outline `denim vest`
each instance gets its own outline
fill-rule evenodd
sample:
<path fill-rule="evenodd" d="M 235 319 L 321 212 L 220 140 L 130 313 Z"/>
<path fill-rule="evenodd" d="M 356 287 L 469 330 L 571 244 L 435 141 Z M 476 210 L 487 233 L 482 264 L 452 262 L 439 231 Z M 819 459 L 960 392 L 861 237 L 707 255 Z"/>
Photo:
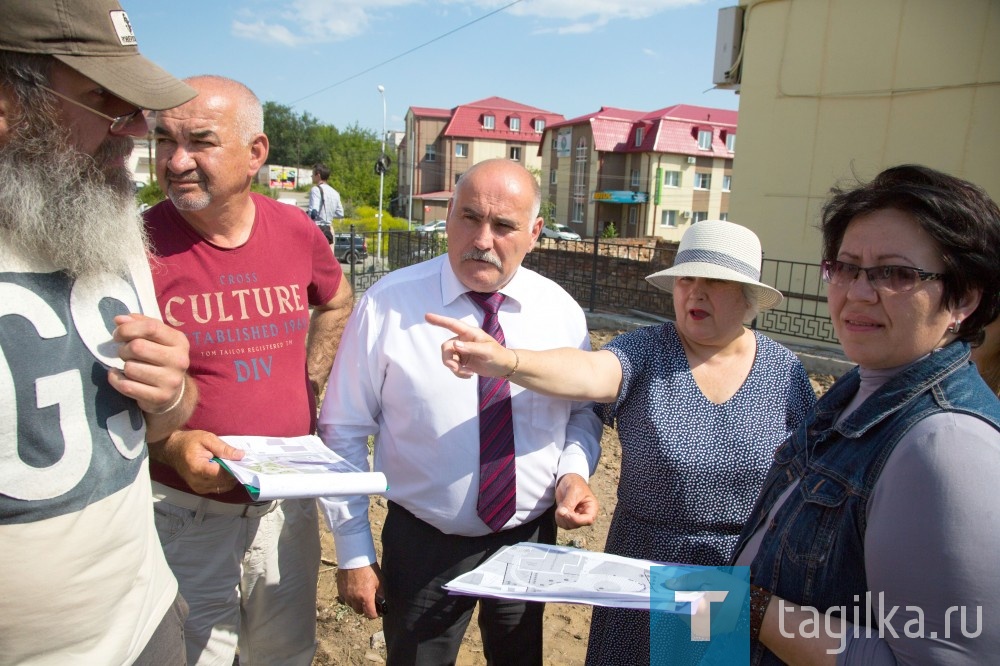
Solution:
<path fill-rule="evenodd" d="M 867 503 L 886 462 L 899 440 L 920 420 L 939 412 L 959 412 L 982 418 L 1000 431 L 1000 402 L 979 377 L 975 366 L 969 362 L 970 348 L 965 342 L 955 342 L 911 365 L 883 385 L 838 426 L 833 425 L 860 386 L 858 367 L 851 370 L 829 389 L 793 435 L 778 448 L 761 493 L 739 540 L 738 553 L 785 489 L 795 481 L 799 483 L 766 530 L 760 549 L 751 566 L 751 581 L 785 600 L 824 611 L 835 606 L 857 607 L 868 589 L 864 557 Z M 758 642 L 751 646 L 751 664 L 778 664 L 782 662 Z"/>

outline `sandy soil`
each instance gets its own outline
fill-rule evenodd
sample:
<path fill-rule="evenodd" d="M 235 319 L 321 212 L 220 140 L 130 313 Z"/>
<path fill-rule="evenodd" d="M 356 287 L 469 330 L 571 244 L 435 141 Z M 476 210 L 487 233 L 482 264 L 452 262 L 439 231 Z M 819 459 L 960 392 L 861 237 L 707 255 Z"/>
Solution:
<path fill-rule="evenodd" d="M 313 666 L 341 666 L 385 663 L 385 649 L 381 637 L 381 619 L 367 620 L 336 600 L 336 556 L 331 535 L 322 527 L 323 563 L 320 570 L 317 608 L 318 616 L 318 647 Z M 571 531 L 559 530 L 558 543 L 599 551 L 603 550 L 615 502 L 621 455 L 617 432 L 606 428 L 602 439 L 603 455 L 590 484 L 601 505 L 598 519 L 593 526 Z M 585 657 L 591 610 L 589 606 L 565 604 L 547 604 L 544 623 L 545 665 L 582 664 Z M 462 645 L 458 660 L 459 666 L 485 665 L 478 629 L 473 618 Z M 371 504 L 371 518 L 377 549 L 380 541 L 380 529 L 385 516 L 385 499 L 373 498 Z M 597 349 L 621 331 L 601 330 L 592 332 L 592 347 Z M 821 393 L 832 381 L 832 377 L 813 377 L 814 388 Z"/>

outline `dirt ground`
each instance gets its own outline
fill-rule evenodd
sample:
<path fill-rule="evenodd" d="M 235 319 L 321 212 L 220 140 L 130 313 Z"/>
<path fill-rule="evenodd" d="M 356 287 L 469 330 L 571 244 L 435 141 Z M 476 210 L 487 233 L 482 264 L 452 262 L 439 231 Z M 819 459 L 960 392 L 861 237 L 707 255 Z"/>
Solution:
<path fill-rule="evenodd" d="M 320 570 L 317 608 L 318 616 L 317 633 L 318 647 L 313 666 L 341 666 L 385 663 L 385 649 L 381 637 L 381 619 L 367 620 L 336 600 L 336 556 L 331 535 L 322 527 L 323 563 Z M 599 516 L 594 525 L 571 531 L 559 530 L 558 543 L 598 551 L 603 550 L 615 503 L 621 455 L 618 437 L 615 431 L 605 428 L 602 440 L 602 458 L 589 484 L 600 502 Z M 582 664 L 586 653 L 591 611 L 589 606 L 566 604 L 547 604 L 545 613 L 544 626 L 545 665 Z M 457 664 L 461 666 L 477 666 L 485 663 L 474 617 L 463 641 Z M 380 531 L 387 510 L 384 498 L 376 497 L 371 500 L 371 520 L 377 549 L 379 549 Z M 592 346 L 596 349 L 622 331 L 596 330 L 591 333 Z M 812 377 L 814 387 L 819 393 L 832 383 L 832 376 Z"/>

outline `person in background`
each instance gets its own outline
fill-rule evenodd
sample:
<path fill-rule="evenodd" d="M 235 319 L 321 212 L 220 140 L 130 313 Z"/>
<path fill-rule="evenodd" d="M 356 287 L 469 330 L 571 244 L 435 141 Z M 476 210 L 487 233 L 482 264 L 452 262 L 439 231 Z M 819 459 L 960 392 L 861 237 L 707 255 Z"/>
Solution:
<path fill-rule="evenodd" d="M 816 399 L 804 369 L 793 352 L 745 326 L 760 310 L 776 306 L 783 298 L 778 291 L 760 282 L 761 248 L 756 235 L 747 228 L 725 221 L 703 221 L 691 226 L 683 235 L 673 267 L 646 277 L 651 284 L 673 294 L 676 321 L 626 332 L 595 353 L 568 348 L 543 351 L 502 348 L 481 331 L 432 313 L 426 318 L 458 335 L 442 345 L 442 360 L 458 376 L 509 376 L 510 381 L 543 395 L 599 402 L 596 411 L 607 425 L 617 425 L 622 451 L 622 465 L 616 506 L 605 551 L 627 557 L 714 566 L 726 565 L 770 465 L 773 451 L 800 423 Z M 650 656 L 650 619 L 647 611 L 594 607 L 586 663 L 596 665 L 649 663 Z"/>
<path fill-rule="evenodd" d="M 1000 403 L 970 362 L 970 347 L 981 343 L 984 329 L 1000 312 L 1000 210 L 980 187 L 924 166 L 905 165 L 887 169 L 867 183 L 834 191 L 822 212 L 823 271 L 833 326 L 847 357 L 857 364 L 825 393 L 795 434 L 779 448 L 760 497 L 741 536 L 734 564 L 751 567 L 751 658 L 753 664 L 923 664 L 966 665 L 994 663 L 1000 651 L 1000 633 L 994 625 L 1000 597 L 995 554 L 1000 551 L 1000 491 Z"/>
<path fill-rule="evenodd" d="M 164 320 L 187 336 L 191 345 L 191 373 L 201 391 L 201 399 L 186 427 L 151 446 L 156 525 L 167 557 L 191 609 L 186 628 L 189 663 L 231 666 L 238 644 L 241 664 L 310 665 L 315 647 L 315 600 L 320 551 L 315 500 L 254 501 L 212 457 L 238 458 L 241 454 L 218 438 L 223 435 L 300 436 L 315 432 L 317 395 L 326 382 L 343 327 L 353 303 L 352 292 L 320 231 L 300 210 L 250 192 L 251 181 L 269 154 L 260 101 L 245 85 L 219 76 L 198 76 L 186 82 L 200 93 L 193 101 L 157 115 L 155 131 L 157 180 L 169 199 L 145 213 L 152 246 L 153 279 Z"/>
<path fill-rule="evenodd" d="M 492 664 L 542 664 L 542 604 L 448 595 L 440 586 L 477 566 L 503 546 L 531 540 L 554 544 L 557 524 L 567 530 L 594 522 L 599 506 L 587 483 L 599 456 L 601 427 L 589 404 L 548 398 L 512 387 L 505 381 L 474 383 L 457 381 L 435 358 L 447 332 L 423 322 L 426 311 L 440 311 L 473 322 L 487 321 L 496 335 L 514 345 L 590 347 L 584 312 L 561 287 L 520 265 L 541 233 L 540 189 L 533 175 L 515 162 L 495 158 L 474 165 L 458 181 L 448 212 L 448 254 L 389 274 L 364 293 L 347 326 L 320 414 L 320 434 L 326 445 L 360 467 L 368 468 L 368 438 L 375 435 L 374 466 L 388 477 L 388 513 L 382 532 L 383 558 L 379 567 L 367 515 L 368 497 L 320 499 L 336 544 L 338 589 L 344 602 L 368 617 L 377 617 L 377 602 L 385 600 L 384 628 L 389 664 L 454 664 L 463 635 L 477 604 L 486 661 Z"/>
<path fill-rule="evenodd" d="M 318 163 L 313 167 L 312 176 L 313 187 L 309 191 L 308 214 L 317 224 L 331 226 L 334 219 L 343 219 L 344 213 L 340 195 L 328 182 L 331 172 L 328 166 L 322 163 Z"/>
<path fill-rule="evenodd" d="M 197 389 L 186 376 L 189 346 L 183 335 L 163 324 L 158 312 L 134 196 L 133 176 L 125 163 L 136 137 L 147 136 L 144 109 L 164 110 L 190 100 L 196 92 L 139 54 L 129 18 L 115 0 L 34 0 L 3 3 L 0 24 L 0 273 L 0 639 L 0 662 L 7 664 L 126 664 L 177 666 L 184 663 L 183 625 L 186 607 L 160 548 L 153 522 L 146 441 L 158 439 L 185 422 L 197 399 Z"/>

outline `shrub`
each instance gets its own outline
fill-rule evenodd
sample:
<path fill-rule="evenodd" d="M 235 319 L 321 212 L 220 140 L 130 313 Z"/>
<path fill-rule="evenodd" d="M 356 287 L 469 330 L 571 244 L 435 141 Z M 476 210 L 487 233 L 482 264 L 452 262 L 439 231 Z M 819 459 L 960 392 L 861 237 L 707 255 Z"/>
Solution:
<path fill-rule="evenodd" d="M 148 208 L 156 204 L 165 199 L 165 195 L 155 181 L 141 188 L 136 194 L 138 204 L 145 204 Z"/>

